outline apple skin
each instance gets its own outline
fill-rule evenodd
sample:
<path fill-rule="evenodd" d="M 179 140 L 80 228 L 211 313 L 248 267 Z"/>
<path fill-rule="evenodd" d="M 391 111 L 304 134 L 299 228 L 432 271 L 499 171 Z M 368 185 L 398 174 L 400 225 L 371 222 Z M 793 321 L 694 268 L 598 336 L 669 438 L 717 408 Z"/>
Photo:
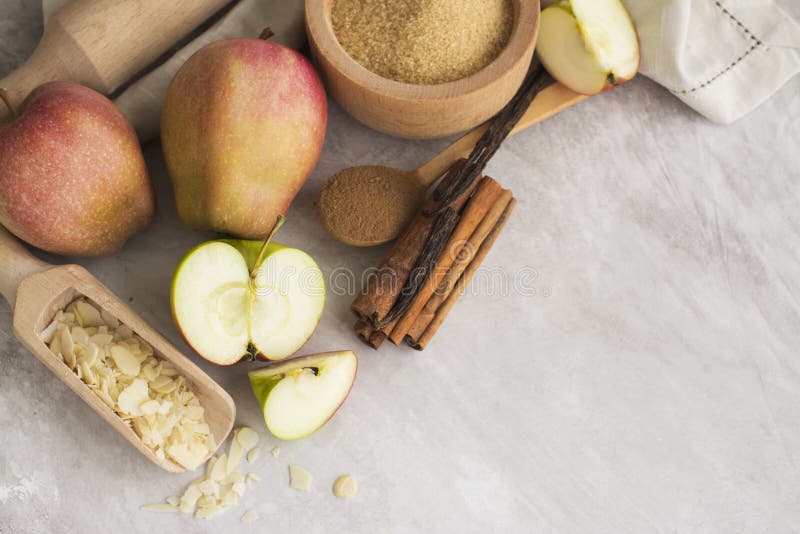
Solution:
<path fill-rule="evenodd" d="M 138 140 L 132 126 L 110 100 L 91 89 L 69 82 L 51 82 L 36 88 L 25 101 L 21 116 L 0 132 L 0 223 L 21 239 L 41 249 L 57 254 L 81 256 L 103 256 L 113 254 L 133 235 L 145 227 L 154 216 L 154 195 Z"/>
<path fill-rule="evenodd" d="M 316 72 L 307 59 L 294 50 L 259 39 L 230 39 L 215 42 L 196 52 L 181 68 L 170 85 L 163 108 L 161 125 L 162 143 L 167 166 L 174 186 L 179 217 L 188 225 L 197 229 L 209 229 L 248 239 L 263 239 L 272 228 L 278 215 L 284 214 L 317 163 L 323 144 L 327 118 L 327 104 L 324 89 Z"/>
<path fill-rule="evenodd" d="M 266 403 L 272 390 L 284 377 L 279 373 L 305 367 L 313 367 L 328 356 L 340 354 L 344 351 L 331 351 L 323 353 L 308 355 L 273 363 L 255 371 L 250 371 L 249 376 L 252 390 L 259 404 L 262 414 L 265 414 Z M 328 422 L 338 411 L 344 403 L 349 395 L 358 372 L 358 360 L 353 353 L 355 364 L 354 378 L 339 404 L 319 426 L 304 435 L 291 438 L 289 440 L 302 439 L 311 435 Z M 259 373 L 269 370 L 276 374 L 271 377 L 258 377 Z M 279 436 L 275 436 L 281 439 L 286 439 Z"/>

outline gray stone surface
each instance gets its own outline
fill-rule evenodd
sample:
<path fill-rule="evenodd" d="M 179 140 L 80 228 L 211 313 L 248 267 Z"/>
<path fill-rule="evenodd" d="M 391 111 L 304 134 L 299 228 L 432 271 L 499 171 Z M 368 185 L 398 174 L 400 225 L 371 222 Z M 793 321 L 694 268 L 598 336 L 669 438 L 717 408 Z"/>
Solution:
<path fill-rule="evenodd" d="M 0 532 L 365 532 L 606 532 L 787 533 L 800 531 L 800 136 L 800 79 L 793 80 L 765 105 L 732 127 L 710 125 L 649 80 L 638 79 L 622 88 L 599 96 L 508 142 L 488 171 L 517 194 L 519 207 L 486 264 L 486 273 L 525 287 L 478 284 L 462 299 L 430 348 L 423 353 L 387 346 L 378 353 L 359 345 L 351 332 L 350 295 L 330 294 L 319 329 L 301 352 L 354 348 L 361 359 L 357 383 L 343 410 L 311 439 L 279 444 L 264 428 L 245 376 L 257 363 L 224 368 L 200 364 L 231 393 L 238 407 L 238 422 L 259 428 L 264 448 L 281 445 L 279 458 L 264 453 L 253 468 L 264 480 L 250 490 L 239 508 L 211 521 L 142 512 L 137 507 L 177 493 L 192 477 L 167 474 L 145 460 L 13 339 L 9 306 L 0 306 Z M 326 146 L 317 170 L 294 204 L 279 240 L 308 250 L 328 274 L 339 267 L 358 272 L 379 262 L 386 249 L 356 250 L 328 239 L 314 215 L 313 200 L 324 179 L 345 166 L 370 163 L 414 167 L 439 150 L 445 142 L 405 142 L 370 132 L 332 105 Z M 190 247 L 208 237 L 179 225 L 158 144 L 144 147 L 160 203 L 157 221 L 114 258 L 81 262 L 187 354 L 170 316 L 168 289 L 175 264 Z M 41 28 L 35 0 L 0 1 L 0 74 L 10 70 L 32 50 Z M 316 476 L 311 494 L 288 489 L 287 463 L 304 465 Z M 357 497 L 345 503 L 330 495 L 335 477 L 355 473 L 360 485 Z M 241 526 L 239 516 L 252 507 L 263 519 Z M 800 4 L 782 0 L 795 17 L 800 17 Z"/>

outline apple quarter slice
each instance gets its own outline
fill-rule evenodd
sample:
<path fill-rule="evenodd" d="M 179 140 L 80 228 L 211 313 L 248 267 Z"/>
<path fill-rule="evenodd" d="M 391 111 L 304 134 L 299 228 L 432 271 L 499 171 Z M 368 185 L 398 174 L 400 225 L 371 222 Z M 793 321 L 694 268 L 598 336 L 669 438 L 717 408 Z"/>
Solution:
<path fill-rule="evenodd" d="M 557 80 L 572 90 L 583 94 L 592 95 L 631 79 L 637 72 L 640 58 L 638 36 L 628 13 L 620 0 L 561 0 L 544 9 L 541 15 L 540 30 L 536 47 L 537 53 L 548 72 Z"/>
<path fill-rule="evenodd" d="M 249 342 L 248 321 L 250 293 L 249 286 L 250 275 L 243 257 L 232 245 L 222 242 L 204 243 L 190 251 L 179 266 L 173 281 L 172 296 L 173 315 L 181 332 L 189 345 L 197 352 L 216 364 L 229 365 L 238 362 L 247 352 Z"/>
<path fill-rule="evenodd" d="M 357 358 L 351 350 L 305 356 L 270 365 L 262 369 L 250 372 L 249 377 L 253 391 L 261 406 L 267 428 L 279 439 L 292 440 L 308 436 L 325 424 L 337 410 L 347 397 L 353 385 L 357 370 Z"/>

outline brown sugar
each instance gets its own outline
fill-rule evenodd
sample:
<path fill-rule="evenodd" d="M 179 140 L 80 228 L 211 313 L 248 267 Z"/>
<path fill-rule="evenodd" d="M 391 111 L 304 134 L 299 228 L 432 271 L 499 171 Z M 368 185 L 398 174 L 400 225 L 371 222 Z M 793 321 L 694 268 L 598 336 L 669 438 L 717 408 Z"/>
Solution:
<path fill-rule="evenodd" d="M 507 44 L 512 30 L 514 9 L 511 0 L 334 0 L 331 13 L 333 28 L 339 42 L 353 59 L 369 70 L 381 76 L 406 83 L 431 85 L 458 80 L 475 73 L 493 61 Z"/>

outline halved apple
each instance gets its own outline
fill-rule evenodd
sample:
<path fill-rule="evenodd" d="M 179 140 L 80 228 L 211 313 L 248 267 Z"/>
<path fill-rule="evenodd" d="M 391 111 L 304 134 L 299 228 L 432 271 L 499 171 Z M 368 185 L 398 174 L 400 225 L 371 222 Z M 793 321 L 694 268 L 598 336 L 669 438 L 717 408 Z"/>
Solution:
<path fill-rule="evenodd" d="M 640 58 L 638 37 L 628 12 L 620 0 L 558 0 L 547 7 L 541 12 L 540 28 L 536 50 L 545 68 L 554 78 L 573 91 L 584 94 L 592 95 L 625 82 L 634 77 L 638 69 Z"/>
<path fill-rule="evenodd" d="M 253 391 L 261 406 L 267 428 L 279 439 L 292 440 L 308 436 L 324 425 L 338 409 L 349 394 L 355 379 L 357 368 L 357 358 L 351 350 L 305 356 L 273 365 L 248 373 Z"/>
<path fill-rule="evenodd" d="M 244 358 L 268 360 L 279 360 L 294 354 L 313 333 L 319 321 L 325 303 L 325 289 L 323 275 L 314 260 L 305 252 L 276 243 L 239 240 L 221 240 L 204 243 L 191 250 L 181 262 L 174 276 L 171 296 L 173 316 L 187 343 L 199 354 L 211 362 L 222 365 L 231 365 Z"/>

